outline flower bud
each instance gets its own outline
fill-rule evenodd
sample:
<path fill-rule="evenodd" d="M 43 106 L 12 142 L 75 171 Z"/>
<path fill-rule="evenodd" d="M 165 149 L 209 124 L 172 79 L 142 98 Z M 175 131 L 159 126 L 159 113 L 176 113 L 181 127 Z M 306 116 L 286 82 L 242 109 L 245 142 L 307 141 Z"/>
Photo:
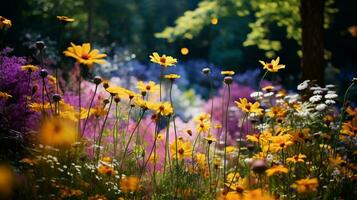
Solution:
<path fill-rule="evenodd" d="M 251 169 L 256 173 L 261 174 L 265 172 L 268 168 L 266 162 L 263 160 L 256 160 L 254 161 L 253 161 Z"/>
<path fill-rule="evenodd" d="M 43 78 L 47 77 L 48 73 L 49 72 L 45 69 L 41 69 L 40 74 L 41 77 Z"/>
<path fill-rule="evenodd" d="M 210 68 L 203 68 L 202 70 L 203 74 L 207 75 L 211 72 Z"/>
<path fill-rule="evenodd" d="M 58 94 L 53 94 L 52 99 L 53 97 L 54 102 L 59 102 L 61 100 L 61 96 Z"/>
<path fill-rule="evenodd" d="M 231 76 L 228 76 L 224 77 L 224 83 L 228 85 L 232 84 L 233 82 L 233 78 Z"/>
<path fill-rule="evenodd" d="M 109 100 L 108 99 L 104 99 L 103 101 L 104 105 L 108 104 L 109 102 Z"/>
<path fill-rule="evenodd" d="M 42 41 L 37 41 L 36 44 L 36 48 L 39 50 L 43 50 L 45 46 L 45 43 Z"/>
<path fill-rule="evenodd" d="M 120 97 L 116 95 L 114 98 L 114 100 L 117 104 L 118 103 L 121 101 Z"/>
<path fill-rule="evenodd" d="M 102 82 L 102 78 L 99 76 L 95 76 L 93 80 L 93 82 L 97 85 L 98 85 Z"/>

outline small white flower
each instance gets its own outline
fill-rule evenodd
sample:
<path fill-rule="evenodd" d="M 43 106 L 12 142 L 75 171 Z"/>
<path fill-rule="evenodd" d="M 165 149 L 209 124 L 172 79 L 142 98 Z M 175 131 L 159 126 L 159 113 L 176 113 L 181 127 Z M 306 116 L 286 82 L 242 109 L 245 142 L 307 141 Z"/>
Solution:
<path fill-rule="evenodd" d="M 305 81 L 301 83 L 297 86 L 297 90 L 305 90 L 308 86 L 308 84 L 310 80 L 305 80 Z"/>
<path fill-rule="evenodd" d="M 322 104 L 318 104 L 316 107 L 317 112 L 318 111 L 322 111 L 326 109 L 327 105 L 323 103 L 320 103 Z"/>
<path fill-rule="evenodd" d="M 322 90 L 322 88 L 318 86 L 314 86 L 316 87 L 312 87 L 309 89 L 314 91 L 315 90 Z"/>
<path fill-rule="evenodd" d="M 250 96 L 252 98 L 258 98 L 262 96 L 264 94 L 261 92 L 256 92 L 258 91 L 251 93 Z"/>
<path fill-rule="evenodd" d="M 314 103 L 320 101 L 322 97 L 321 95 L 315 95 L 309 98 L 310 103 L 311 102 Z"/>
<path fill-rule="evenodd" d="M 266 158 L 267 161 L 270 162 L 274 159 L 274 156 L 272 154 L 268 154 Z"/>
<path fill-rule="evenodd" d="M 246 164 L 251 164 L 253 160 L 252 158 L 245 158 L 244 161 Z"/>
<path fill-rule="evenodd" d="M 333 100 L 329 99 L 324 102 L 329 105 L 337 103 Z"/>
<path fill-rule="evenodd" d="M 331 84 L 329 84 L 325 86 L 326 88 L 331 89 L 335 87 L 335 85 Z"/>
<path fill-rule="evenodd" d="M 264 97 L 270 97 L 274 95 L 274 93 L 273 92 L 269 92 L 269 93 L 264 94 Z"/>
<path fill-rule="evenodd" d="M 312 93 L 315 95 L 322 94 L 324 92 L 321 90 L 316 90 Z"/>
<path fill-rule="evenodd" d="M 324 97 L 327 99 L 334 99 L 338 97 L 338 95 L 334 93 L 328 93 L 330 94 L 326 94 Z"/>

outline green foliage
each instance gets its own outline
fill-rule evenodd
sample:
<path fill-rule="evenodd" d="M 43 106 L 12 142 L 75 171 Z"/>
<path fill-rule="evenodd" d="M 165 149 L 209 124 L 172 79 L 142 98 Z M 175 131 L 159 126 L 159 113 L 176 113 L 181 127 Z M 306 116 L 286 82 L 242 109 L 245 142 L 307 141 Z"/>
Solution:
<path fill-rule="evenodd" d="M 251 30 L 247 35 L 245 40 L 243 43 L 244 46 L 255 46 L 265 51 L 267 57 L 271 57 L 282 48 L 280 40 L 272 31 L 272 27 L 277 27 L 285 30 L 286 38 L 296 41 L 298 45 L 301 45 L 301 38 L 300 15 L 299 11 L 300 1 L 294 0 L 286 0 L 284 1 L 276 0 L 202 0 L 195 10 L 185 12 L 183 16 L 179 17 L 175 22 L 175 26 L 165 28 L 162 32 L 155 35 L 157 37 L 167 39 L 170 43 L 180 38 L 187 39 L 191 39 L 196 36 L 202 31 L 204 27 L 210 24 L 210 18 L 213 17 L 223 18 L 229 16 L 236 16 L 238 21 L 250 16 L 252 21 L 248 24 Z M 333 8 L 333 0 L 327 0 L 325 4 L 325 28 L 328 28 L 331 21 L 332 14 L 336 13 L 337 9 Z"/>

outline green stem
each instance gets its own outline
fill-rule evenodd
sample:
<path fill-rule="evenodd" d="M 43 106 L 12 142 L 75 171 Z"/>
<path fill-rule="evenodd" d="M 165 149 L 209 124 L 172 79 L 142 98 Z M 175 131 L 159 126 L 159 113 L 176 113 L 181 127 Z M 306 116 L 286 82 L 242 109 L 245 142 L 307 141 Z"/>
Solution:
<path fill-rule="evenodd" d="M 90 114 L 90 111 L 92 107 L 92 105 L 94 101 L 95 96 L 98 88 L 98 85 L 96 84 L 93 96 L 92 96 L 88 110 L 85 122 L 84 123 L 83 130 L 81 136 L 82 138 L 85 132 L 86 126 L 87 125 Z"/>
<path fill-rule="evenodd" d="M 223 177 L 223 183 L 225 182 L 226 178 L 227 163 L 226 161 L 227 153 L 226 149 L 227 145 L 228 126 L 228 113 L 230 97 L 230 85 L 226 85 L 228 86 L 228 96 L 226 109 L 225 118 L 225 127 L 224 144 L 224 161 L 223 174 L 224 172 Z"/>

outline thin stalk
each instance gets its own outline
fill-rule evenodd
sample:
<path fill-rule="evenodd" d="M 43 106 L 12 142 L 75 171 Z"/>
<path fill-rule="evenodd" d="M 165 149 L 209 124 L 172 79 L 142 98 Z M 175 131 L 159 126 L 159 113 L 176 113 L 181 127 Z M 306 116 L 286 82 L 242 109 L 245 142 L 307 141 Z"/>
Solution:
<path fill-rule="evenodd" d="M 230 85 L 226 85 L 228 86 L 228 96 L 226 109 L 225 118 L 225 127 L 224 144 L 224 163 L 223 172 L 224 174 L 223 179 L 223 183 L 225 182 L 226 178 L 226 168 L 227 163 L 226 161 L 227 153 L 226 149 L 227 145 L 228 126 L 228 113 L 230 97 Z"/>
<path fill-rule="evenodd" d="M 233 176 L 232 180 L 229 185 L 228 188 L 230 188 L 231 184 L 232 186 L 233 181 L 235 178 L 238 172 L 239 164 L 240 155 L 241 151 L 240 148 L 241 150 L 241 146 L 242 142 L 241 142 L 243 134 L 242 132 L 244 123 L 245 123 L 245 120 L 247 116 L 247 114 L 246 114 L 243 119 L 242 122 L 242 124 L 240 130 L 240 136 L 239 140 L 240 140 L 238 148 L 237 163 L 235 167 L 234 175 Z"/>
<path fill-rule="evenodd" d="M 92 105 L 94 101 L 95 96 L 98 88 L 98 84 L 96 84 L 93 96 L 92 96 L 88 110 L 86 118 L 83 126 L 83 130 L 81 136 L 82 138 L 85 132 L 86 126 L 87 125 L 90 114 L 90 111 L 92 107 Z"/>
<path fill-rule="evenodd" d="M 212 192 L 211 189 L 211 175 L 210 160 L 209 154 L 210 152 L 210 143 L 208 143 L 207 154 L 207 162 L 208 166 L 209 178 L 209 191 Z"/>
<path fill-rule="evenodd" d="M 151 149 L 147 159 L 144 164 L 142 170 L 140 178 L 142 176 L 145 169 L 148 163 L 153 152 L 156 145 L 157 138 L 158 132 L 158 127 L 160 116 L 158 116 L 158 119 L 155 126 L 155 133 L 154 133 L 155 135 L 152 148 Z"/>
<path fill-rule="evenodd" d="M 124 162 L 127 151 L 132 138 L 136 130 L 139 126 L 142 119 L 146 110 L 145 109 L 141 112 L 143 113 L 141 114 L 137 123 L 130 135 L 129 139 L 125 147 L 122 160 L 121 164 L 119 169 L 122 169 L 122 166 Z"/>
<path fill-rule="evenodd" d="M 80 70 L 78 80 L 78 102 L 79 100 L 78 105 L 78 133 L 81 133 L 81 67 L 80 65 Z"/>
<path fill-rule="evenodd" d="M 50 99 L 49 93 L 47 89 L 46 84 L 44 84 L 44 88 L 45 90 L 46 96 L 48 99 L 50 106 L 51 111 L 53 114 L 54 111 L 53 110 L 51 98 Z"/>
<path fill-rule="evenodd" d="M 100 160 L 99 159 L 100 151 L 101 142 L 103 133 L 106 123 L 108 116 L 109 115 L 113 100 L 113 95 L 111 95 L 110 100 L 110 102 L 108 110 L 105 117 L 101 128 L 100 131 L 98 140 L 97 151 L 96 161 Z"/>

